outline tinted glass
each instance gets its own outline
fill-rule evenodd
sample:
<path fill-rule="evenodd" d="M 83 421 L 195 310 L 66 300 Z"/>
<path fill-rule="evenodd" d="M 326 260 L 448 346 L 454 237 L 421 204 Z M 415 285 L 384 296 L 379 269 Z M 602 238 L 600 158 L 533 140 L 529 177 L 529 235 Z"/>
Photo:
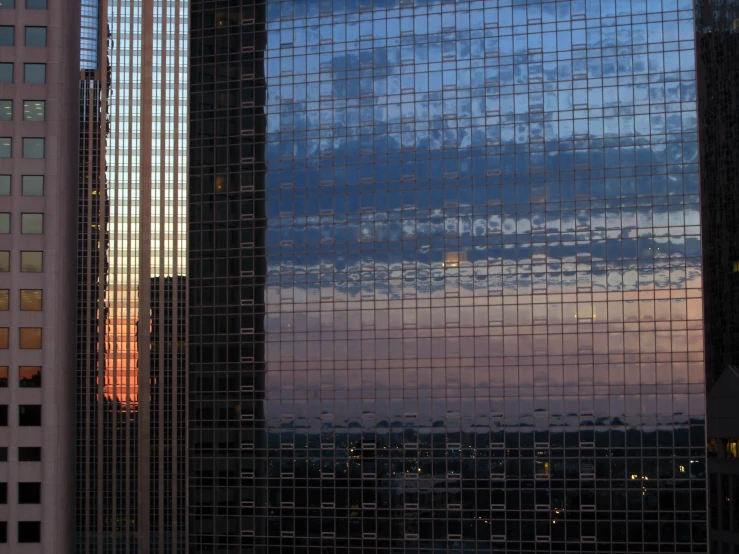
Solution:
<path fill-rule="evenodd" d="M 0 83 L 7 84 L 13 82 L 13 63 L 0 63 Z"/>
<path fill-rule="evenodd" d="M 0 46 L 14 46 L 14 26 L 0 26 Z"/>
<path fill-rule="evenodd" d="M 25 100 L 24 103 L 24 115 L 23 113 L 24 120 L 31 121 L 43 121 L 45 118 L 45 101 L 41 100 Z"/>
<path fill-rule="evenodd" d="M 46 64 L 36 63 L 26 63 L 24 66 L 24 82 L 27 84 L 44 84 L 46 81 Z"/>
<path fill-rule="evenodd" d="M 0 272 L 8 272 L 10 269 L 10 255 L 9 251 L 0 251 Z"/>
<path fill-rule="evenodd" d="M 0 9 L 14 9 L 15 7 L 15 0 L 0 0 Z"/>
<path fill-rule="evenodd" d="M 26 27 L 25 44 L 27 46 L 36 46 L 41 47 L 46 46 L 47 42 L 47 27 Z"/>
<path fill-rule="evenodd" d="M 5 388 L 9 387 L 8 386 L 8 376 L 9 370 L 8 366 L 0 366 L 0 387 Z M 4 461 L 2 460 L 0 459 L 0 461 Z"/>
<path fill-rule="evenodd" d="M 21 232 L 24 234 L 43 234 L 43 214 L 31 213 L 23 213 L 21 216 Z"/>
<path fill-rule="evenodd" d="M 18 543 L 39 543 L 41 540 L 41 523 L 37 521 L 18 521 Z M 28 0 L 26 1 L 30 2 L 33 0 Z"/>
<path fill-rule="evenodd" d="M 7 212 L 2 212 L 0 215 L 0 234 L 6 234 L 10 233 L 11 227 L 10 228 L 11 220 L 11 214 Z"/>
<path fill-rule="evenodd" d="M 42 406 L 38 405 L 19 405 L 19 424 L 22 426 L 41 426 L 41 412 Z"/>
<path fill-rule="evenodd" d="M 11 176 L 6 174 L 0 176 L 0 196 L 9 196 L 11 192 Z"/>
<path fill-rule="evenodd" d="M 43 271 L 43 252 L 37 251 L 25 251 L 21 253 L 21 272 L 30 272 L 34 273 Z"/>
<path fill-rule="evenodd" d="M 32 462 L 41 461 L 41 447 L 18 447 L 18 460 L 21 462 Z"/>
<path fill-rule="evenodd" d="M 25 196 L 43 196 L 44 192 L 44 177 L 36 175 L 24 175 L 22 179 L 22 194 Z"/>
<path fill-rule="evenodd" d="M 12 141 L 10 137 L 0 137 L 0 158 L 12 158 Z"/>
<path fill-rule="evenodd" d="M 44 158 L 45 154 L 45 138 L 23 138 L 23 158 Z"/>
<path fill-rule="evenodd" d="M 32 10 L 35 9 L 39 9 L 43 10 L 47 9 L 47 4 L 48 0 L 26 0 L 26 9 Z"/>
<path fill-rule="evenodd" d="M 8 121 L 12 120 L 12 100 L 0 100 L 0 121 Z"/>
<path fill-rule="evenodd" d="M 9 310 L 9 289 L 0 289 L 0 311 L 5 311 Z"/>

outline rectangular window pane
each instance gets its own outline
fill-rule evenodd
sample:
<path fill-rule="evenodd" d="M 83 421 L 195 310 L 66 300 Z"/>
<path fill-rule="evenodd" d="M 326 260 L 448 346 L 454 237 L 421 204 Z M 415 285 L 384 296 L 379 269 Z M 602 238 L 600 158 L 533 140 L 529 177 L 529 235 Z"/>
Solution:
<path fill-rule="evenodd" d="M 29 121 L 43 121 L 45 118 L 45 101 L 41 100 L 24 100 L 24 120 Z"/>
<path fill-rule="evenodd" d="M 45 138 L 23 138 L 23 158 L 39 159 L 44 158 L 45 150 Z"/>
<path fill-rule="evenodd" d="M 0 158 L 12 158 L 12 141 L 10 137 L 0 137 Z"/>
<path fill-rule="evenodd" d="M 7 482 L 0 482 L 0 504 L 7 504 Z"/>
<path fill-rule="evenodd" d="M 7 447 L 0 447 L 0 462 L 7 462 Z"/>
<path fill-rule="evenodd" d="M 38 273 L 43 271 L 43 252 L 37 251 L 23 251 L 21 254 L 21 272 Z"/>
<path fill-rule="evenodd" d="M 26 26 L 25 41 L 25 46 L 32 46 L 45 47 L 47 44 L 47 27 Z"/>
<path fill-rule="evenodd" d="M 42 346 L 42 329 L 37 327 L 29 327 L 27 328 L 20 328 L 20 339 L 19 343 L 21 349 L 40 349 Z"/>
<path fill-rule="evenodd" d="M 0 175 L 0 196 L 9 196 L 11 191 L 11 175 Z"/>
<path fill-rule="evenodd" d="M 38 504 L 41 500 L 41 482 L 18 482 L 18 504 Z"/>
<path fill-rule="evenodd" d="M 8 386 L 8 370 L 9 370 L 8 366 L 0 366 L 0 388 L 7 388 Z"/>
<path fill-rule="evenodd" d="M 0 26 L 0 46 L 14 46 L 14 26 Z"/>
<path fill-rule="evenodd" d="M 25 388 L 36 388 L 41 387 L 41 366 L 19 366 L 19 386 Z"/>
<path fill-rule="evenodd" d="M 39 521 L 18 521 L 18 543 L 40 543 L 41 533 L 41 525 Z"/>
<path fill-rule="evenodd" d="M 0 330 L 0 349 L 9 349 L 9 328 L 3 326 Z"/>
<path fill-rule="evenodd" d="M 10 251 L 0 251 L 0 272 L 9 272 L 10 268 Z"/>
<path fill-rule="evenodd" d="M 0 9 L 14 9 L 15 7 L 15 0 L 0 0 Z"/>
<path fill-rule="evenodd" d="M 9 289 L 0 289 L 0 311 L 5 311 L 9 310 Z"/>
<path fill-rule="evenodd" d="M 22 426 L 41 426 L 41 405 L 19 405 L 19 424 Z"/>
<path fill-rule="evenodd" d="M 10 213 L 5 212 L 0 214 L 0 234 L 6 234 L 10 233 Z"/>
<path fill-rule="evenodd" d="M 42 311 L 42 290 L 38 289 L 21 289 L 20 304 L 20 309 L 23 311 Z"/>
<path fill-rule="evenodd" d="M 27 84 L 45 84 L 46 80 L 46 64 L 34 63 L 26 63 L 24 66 L 24 82 Z"/>
<path fill-rule="evenodd" d="M 41 461 L 41 447 L 18 447 L 18 461 L 23 462 L 34 462 Z"/>
<path fill-rule="evenodd" d="M 22 196 L 43 196 L 44 192 L 44 176 L 36 175 L 24 175 L 22 178 Z"/>
<path fill-rule="evenodd" d="M 13 63 L 0 63 L 0 83 L 8 84 L 9 83 L 13 83 Z"/>
<path fill-rule="evenodd" d="M 0 121 L 8 121 L 12 120 L 12 100 L 0 100 Z"/>
<path fill-rule="evenodd" d="M 47 0 L 26 0 L 26 9 L 32 10 L 33 9 L 38 9 L 43 10 L 47 9 Z"/>
<path fill-rule="evenodd" d="M 22 234 L 43 234 L 43 214 L 33 213 L 23 213 L 21 216 L 21 230 Z"/>

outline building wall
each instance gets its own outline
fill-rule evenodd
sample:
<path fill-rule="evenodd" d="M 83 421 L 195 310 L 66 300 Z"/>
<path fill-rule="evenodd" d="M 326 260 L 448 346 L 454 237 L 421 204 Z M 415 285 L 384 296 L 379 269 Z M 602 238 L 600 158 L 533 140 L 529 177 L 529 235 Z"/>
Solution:
<path fill-rule="evenodd" d="M 0 9 L 0 25 L 14 27 L 13 43 L 0 47 L 0 63 L 13 63 L 13 82 L 0 84 L 0 98 L 12 101 L 12 118 L 0 121 L 0 134 L 12 140 L 12 154 L 0 161 L 0 174 L 10 176 L 9 196 L 0 198 L 0 211 L 10 213 L 10 233 L 0 234 L 0 251 L 9 252 L 9 271 L 0 272 L 0 288 L 9 291 L 7 311 L 0 311 L 0 327 L 9 328 L 9 345 L 0 350 L 0 363 L 8 378 L 0 392 L 0 405 L 8 408 L 8 422 L 0 428 L 0 448 L 8 454 L 0 464 L 0 482 L 7 485 L 7 499 L 0 507 L 0 519 L 7 528 L 0 552 L 26 553 L 73 552 L 73 515 L 69 500 L 74 497 L 74 376 L 75 306 L 76 185 L 77 135 L 78 129 L 79 1 L 50 1 L 39 9 L 30 9 L 26 2 L 4 0 Z M 44 101 L 44 119 L 31 121 L 24 119 L 25 100 Z M 45 82 L 30 84 L 24 74 L 24 64 L 45 64 Z M 23 143 L 29 137 L 45 139 L 42 158 L 29 159 Z M 46 27 L 46 45 L 26 46 L 26 28 Z M 42 252 L 44 266 L 37 272 L 22 264 L 22 252 Z M 24 190 L 23 176 L 43 176 L 43 194 L 30 197 L 30 190 Z M 22 328 L 41 328 L 41 344 L 21 343 Z M 43 214 L 43 228 L 23 227 L 23 214 Z M 25 415 L 36 409 L 25 406 L 40 406 L 40 424 L 24 425 Z M 40 461 L 29 461 L 23 448 L 40 448 Z M 30 489 L 40 487 L 40 501 L 34 492 L 20 489 L 20 483 L 33 483 Z M 40 367 L 40 378 L 29 376 L 37 371 L 22 368 Z M 24 538 L 34 542 L 19 544 Z"/>
<path fill-rule="evenodd" d="M 394 2 L 211 2 L 192 0 L 190 202 L 190 537 L 192 548 L 222 552 L 324 552 L 441 550 L 531 552 L 597 550 L 706 552 L 705 418 L 694 18 L 692 2 Z"/>

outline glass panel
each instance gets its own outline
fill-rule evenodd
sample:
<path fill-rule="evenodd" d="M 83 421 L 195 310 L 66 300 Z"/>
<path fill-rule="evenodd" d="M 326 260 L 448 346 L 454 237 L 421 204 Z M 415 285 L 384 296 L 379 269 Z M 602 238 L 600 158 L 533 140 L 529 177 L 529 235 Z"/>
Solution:
<path fill-rule="evenodd" d="M 34 9 L 43 10 L 47 9 L 47 0 L 26 0 L 26 9 L 32 10 Z"/>
<path fill-rule="evenodd" d="M 13 82 L 13 63 L 0 63 L 0 83 L 8 84 Z"/>
<path fill-rule="evenodd" d="M 20 299 L 20 309 L 23 311 L 38 311 L 42 310 L 42 290 L 38 289 L 22 289 Z"/>
<path fill-rule="evenodd" d="M 0 289 L 0 311 L 5 311 L 9 310 L 9 289 Z"/>
<path fill-rule="evenodd" d="M 23 138 L 23 157 L 26 158 L 37 159 L 44 158 L 45 152 L 45 138 Z"/>
<path fill-rule="evenodd" d="M 1 327 L 3 328 L 0 328 L 0 349 L 8 349 L 9 345 L 9 328 L 5 327 Z"/>
<path fill-rule="evenodd" d="M 27 84 L 44 84 L 46 81 L 46 64 L 36 63 L 26 63 L 24 67 L 25 73 L 24 82 Z"/>
<path fill-rule="evenodd" d="M 25 251 L 21 253 L 21 272 L 39 273 L 43 271 L 43 252 L 37 251 Z"/>
<path fill-rule="evenodd" d="M 19 366 L 19 386 L 26 388 L 37 388 L 41 386 L 41 366 Z"/>
<path fill-rule="evenodd" d="M 35 213 L 23 213 L 21 216 L 21 232 L 24 234 L 43 234 L 43 214 Z"/>
<path fill-rule="evenodd" d="M 4 212 L 6 213 L 0 213 L 0 234 L 6 234 L 10 233 L 10 213 Z"/>
<path fill-rule="evenodd" d="M 12 158 L 12 139 L 9 137 L 0 137 L 0 158 Z"/>
<path fill-rule="evenodd" d="M 0 251 L 0 272 L 9 272 L 10 268 L 10 251 Z"/>
<path fill-rule="evenodd" d="M 25 46 L 45 47 L 47 44 L 47 27 L 26 27 Z"/>
<path fill-rule="evenodd" d="M 44 192 L 44 176 L 36 175 L 25 175 L 22 179 L 22 194 L 25 196 L 43 196 Z"/>
<path fill-rule="evenodd" d="M 0 100 L 0 121 L 8 121 L 12 120 L 12 100 Z"/>
<path fill-rule="evenodd" d="M 35 327 L 30 327 L 26 328 L 20 328 L 20 349 L 40 349 L 42 344 L 42 329 Z"/>
<path fill-rule="evenodd" d="M 24 100 L 24 120 L 29 121 L 43 121 L 45 118 L 45 101 L 41 100 Z"/>
<path fill-rule="evenodd" d="M 0 9 L 14 9 L 15 7 L 15 0 L 0 0 Z"/>
<path fill-rule="evenodd" d="M 11 175 L 0 175 L 0 196 L 9 196 L 11 192 Z"/>
<path fill-rule="evenodd" d="M 8 386 L 8 366 L 0 366 L 0 387 L 5 388 L 9 387 Z"/>
<path fill-rule="evenodd" d="M 14 46 L 14 26 L 0 26 L 0 46 Z"/>

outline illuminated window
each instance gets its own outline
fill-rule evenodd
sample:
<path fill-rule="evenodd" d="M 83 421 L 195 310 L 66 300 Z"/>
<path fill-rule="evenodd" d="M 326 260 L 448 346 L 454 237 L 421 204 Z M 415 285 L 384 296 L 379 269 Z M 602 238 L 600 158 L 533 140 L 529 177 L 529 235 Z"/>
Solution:
<path fill-rule="evenodd" d="M 445 254 L 444 267 L 457 267 L 463 262 L 467 262 L 467 254 L 466 250 L 461 252 L 446 252 Z"/>
<path fill-rule="evenodd" d="M 725 452 L 727 458 L 735 458 L 739 457 L 739 440 L 735 439 L 728 439 L 725 444 Z"/>
<path fill-rule="evenodd" d="M 9 289 L 0 289 L 0 311 L 5 311 L 9 310 Z"/>
<path fill-rule="evenodd" d="M 41 387 L 41 366 L 19 366 L 19 386 L 23 388 L 36 388 Z"/>
<path fill-rule="evenodd" d="M 12 120 L 12 104 L 13 104 L 12 100 L 0 100 L 0 121 L 8 121 Z"/>
<path fill-rule="evenodd" d="M 22 289 L 20 297 L 20 309 L 23 311 L 42 311 L 42 290 L 38 289 Z"/>
<path fill-rule="evenodd" d="M 0 137 L 0 158 L 7 159 L 12 158 L 12 139 L 9 137 Z"/>
<path fill-rule="evenodd" d="M 735 261 L 734 263 L 733 261 L 733 272 L 739 272 L 739 261 Z"/>
<path fill-rule="evenodd" d="M 23 251 L 21 254 L 21 272 L 37 273 L 43 271 L 43 252 L 37 251 Z"/>
<path fill-rule="evenodd" d="M 26 328 L 20 328 L 20 349 L 40 349 L 42 345 L 42 329 L 37 327 L 30 327 Z"/>
<path fill-rule="evenodd" d="M 45 101 L 41 100 L 24 100 L 23 120 L 28 121 L 45 121 Z"/>

